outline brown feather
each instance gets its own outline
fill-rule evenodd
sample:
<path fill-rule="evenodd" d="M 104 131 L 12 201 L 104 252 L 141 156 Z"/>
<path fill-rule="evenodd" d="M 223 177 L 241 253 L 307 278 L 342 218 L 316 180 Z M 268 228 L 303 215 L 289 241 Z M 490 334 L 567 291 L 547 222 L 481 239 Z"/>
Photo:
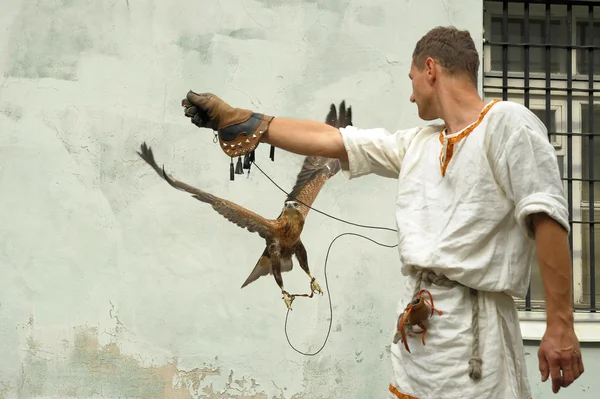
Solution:
<path fill-rule="evenodd" d="M 253 212 L 230 201 L 215 196 L 209 193 L 184 183 L 169 175 L 161 168 L 157 165 L 151 148 L 144 142 L 141 146 L 140 151 L 137 152 L 139 156 L 151 166 L 156 172 L 160 176 L 169 183 L 172 187 L 189 193 L 198 200 L 212 205 L 212 208 L 228 220 L 236 225 L 249 231 L 258 233 L 262 238 L 267 239 L 271 238 L 275 232 L 275 221 L 267 219 Z"/>
<path fill-rule="evenodd" d="M 333 176 L 341 170 L 341 166 L 338 159 L 315 156 L 307 156 L 304 161 L 293 188 L 286 200 L 296 200 L 301 202 L 301 212 L 305 218 L 308 213 L 310 208 L 327 180 Z M 331 104 L 329 113 L 326 118 L 326 123 L 337 128 L 344 127 L 352 125 L 352 114 L 351 107 L 346 108 L 345 101 L 341 101 L 338 113 L 334 104 Z"/>
<path fill-rule="evenodd" d="M 255 266 L 250 274 L 242 285 L 241 288 L 245 287 L 259 278 L 267 275 L 271 274 L 271 264 L 269 252 L 266 246 Z"/>

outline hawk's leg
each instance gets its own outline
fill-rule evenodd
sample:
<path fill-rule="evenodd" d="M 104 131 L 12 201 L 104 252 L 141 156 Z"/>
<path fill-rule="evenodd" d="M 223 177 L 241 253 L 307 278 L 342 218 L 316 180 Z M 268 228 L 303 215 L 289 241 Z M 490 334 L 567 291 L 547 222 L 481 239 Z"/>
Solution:
<path fill-rule="evenodd" d="M 296 245 L 294 249 L 295 251 L 295 255 L 299 262 L 300 267 L 305 271 L 310 278 L 310 285 L 312 293 L 323 293 L 322 289 L 309 269 L 307 252 L 302 242 L 299 240 Z"/>
<path fill-rule="evenodd" d="M 289 294 L 285 289 L 281 273 L 281 254 L 279 249 L 276 244 L 269 245 L 269 250 L 271 262 L 272 272 L 276 282 L 281 289 L 282 290 L 283 298 L 287 308 L 291 310 L 291 305 L 293 301 L 294 297 Z"/>

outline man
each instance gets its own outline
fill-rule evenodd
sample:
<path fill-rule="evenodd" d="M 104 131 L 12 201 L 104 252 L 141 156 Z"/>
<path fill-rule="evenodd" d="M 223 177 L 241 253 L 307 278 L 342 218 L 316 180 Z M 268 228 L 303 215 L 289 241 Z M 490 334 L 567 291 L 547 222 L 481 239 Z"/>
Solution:
<path fill-rule="evenodd" d="M 584 372 L 578 339 L 574 331 L 572 304 L 568 214 L 554 149 L 548 140 L 545 126 L 527 108 L 511 102 L 495 101 L 484 103 L 477 91 L 478 53 L 469 32 L 449 27 L 438 27 L 428 32 L 416 43 L 409 75 L 414 89 L 409 101 L 416 104 L 420 118 L 426 121 L 441 119 L 443 123 L 397 131 L 393 135 L 382 128 L 364 129 L 353 126 L 338 129 L 320 122 L 272 117 L 230 106 L 215 95 L 188 93 L 182 104 L 194 124 L 217 131 L 222 140 L 243 143 L 245 137 L 255 136 L 265 143 L 300 155 L 318 155 L 341 159 L 345 175 L 349 178 L 372 174 L 398 179 L 396 212 L 402 273 L 407 276 L 406 289 L 397 309 L 399 317 L 422 288 L 431 293 L 437 313 L 426 314 L 426 337 L 407 332 L 404 340 L 393 339 L 392 352 L 393 374 L 388 398 L 464 398 L 527 399 L 531 396 L 524 357 L 524 349 L 513 296 L 524 297 L 528 288 L 531 262 L 536 254 L 543 278 L 547 313 L 547 327 L 538 352 L 542 382 L 551 377 L 553 392 L 568 386 Z"/>

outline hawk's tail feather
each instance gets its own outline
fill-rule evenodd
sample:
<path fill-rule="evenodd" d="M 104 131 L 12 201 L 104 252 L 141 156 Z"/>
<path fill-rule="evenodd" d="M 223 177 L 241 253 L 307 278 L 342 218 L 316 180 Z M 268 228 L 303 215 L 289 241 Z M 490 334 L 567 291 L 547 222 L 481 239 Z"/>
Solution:
<path fill-rule="evenodd" d="M 244 288 L 261 277 L 271 274 L 271 262 L 269 256 L 268 248 L 266 246 L 255 266 L 245 281 L 240 288 Z"/>

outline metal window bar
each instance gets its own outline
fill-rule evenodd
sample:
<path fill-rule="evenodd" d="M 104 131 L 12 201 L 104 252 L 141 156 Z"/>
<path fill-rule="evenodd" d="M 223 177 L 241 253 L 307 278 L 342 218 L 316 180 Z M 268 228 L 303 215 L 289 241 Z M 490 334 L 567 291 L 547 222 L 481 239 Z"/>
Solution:
<path fill-rule="evenodd" d="M 589 241 L 590 255 L 589 259 L 590 265 L 590 310 L 596 310 L 595 297 L 595 226 L 593 222 L 588 225 L 589 233 Z M 594 48 L 592 43 L 588 50 L 588 88 L 594 89 L 594 73 L 593 62 Z M 588 169 L 589 176 L 595 177 L 593 168 L 594 162 L 594 135 L 590 135 L 588 142 L 588 156 L 589 160 Z M 591 131 L 595 131 L 594 124 L 594 100 L 593 93 L 591 90 L 588 94 L 588 125 Z M 588 194 L 589 208 L 589 221 L 594 222 L 594 180 L 592 179 L 589 184 Z M 594 22 L 594 5 L 588 5 L 588 25 L 589 33 L 593 42 Z"/>
<path fill-rule="evenodd" d="M 590 295 L 589 307 L 585 309 L 577 308 L 573 310 L 583 310 L 596 313 L 596 269 L 595 226 L 600 223 L 594 219 L 594 184 L 600 184 L 600 176 L 594 175 L 594 140 L 600 140 L 600 132 L 596 131 L 594 116 L 595 94 L 599 92 L 594 86 L 600 79 L 595 77 L 594 64 L 594 50 L 600 50 L 593 42 L 594 22 L 594 7 L 600 7 L 600 1 L 532 0 L 527 1 L 511 0 L 486 0 L 485 3 L 502 3 L 502 41 L 486 40 L 485 46 L 491 48 L 502 47 L 502 85 L 488 84 L 484 78 L 483 89 L 502 89 L 502 100 L 508 100 L 509 92 L 522 92 L 525 106 L 529 108 L 532 92 L 543 92 L 545 100 L 545 123 L 548 128 L 548 136 L 566 137 L 566 177 L 561 178 L 567 184 L 567 199 L 569 206 L 569 222 L 572 231 L 573 225 L 581 225 L 582 229 L 587 229 L 588 236 L 589 288 Z M 566 132 L 556 132 L 551 130 L 551 102 L 553 91 L 566 96 Z M 566 26 L 567 44 L 552 43 L 551 13 L 552 5 L 566 6 Z M 519 4 L 523 6 L 523 43 L 516 43 L 509 41 L 509 3 Z M 581 140 L 583 153 L 583 142 L 587 143 L 587 155 L 588 159 L 587 172 L 588 178 L 573 178 L 573 140 L 576 136 Z M 579 97 L 587 95 L 588 110 L 587 117 L 589 132 L 573 133 L 573 109 L 574 95 Z M 583 44 L 573 44 L 573 7 L 587 6 L 587 19 L 588 37 Z M 532 4 L 544 5 L 544 43 L 531 43 L 530 21 Z M 574 182 L 589 185 L 587 198 L 582 198 L 587 204 L 588 220 L 573 220 Z M 514 73 L 509 76 L 509 51 L 510 47 L 523 48 L 523 70 L 522 77 L 523 85 L 509 85 L 509 80 L 522 79 L 513 77 Z M 530 76 L 530 67 L 531 63 L 530 48 L 545 48 L 545 77 Z M 587 52 L 587 79 L 573 76 L 573 51 Z M 566 73 L 552 75 L 552 49 L 562 49 L 566 51 Z M 532 311 L 531 284 L 525 299 L 524 311 Z M 573 82 L 579 82 L 587 80 L 587 88 L 573 86 Z M 532 81 L 538 81 L 544 79 L 545 86 L 531 86 Z M 556 81 L 564 81 L 567 87 L 552 87 Z M 573 235 L 569 234 L 569 245 L 573 257 Z"/>

